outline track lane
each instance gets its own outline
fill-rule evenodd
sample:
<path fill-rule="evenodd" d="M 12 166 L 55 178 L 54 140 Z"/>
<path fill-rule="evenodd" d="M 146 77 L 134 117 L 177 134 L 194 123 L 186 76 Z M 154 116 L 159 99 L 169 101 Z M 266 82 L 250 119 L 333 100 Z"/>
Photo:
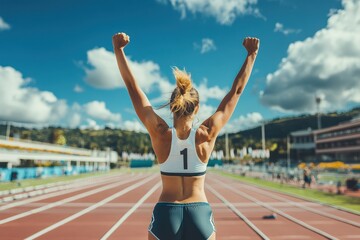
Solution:
<path fill-rule="evenodd" d="M 151 219 L 153 209 L 158 200 L 162 190 L 160 186 L 152 195 L 151 195 L 138 207 L 134 213 L 130 215 L 128 219 L 123 223 L 109 236 L 108 240 L 123 239 L 129 239 L 130 236 L 132 240 L 142 240 L 147 239 L 148 229 Z M 162 183 L 159 175 L 157 183 Z M 133 205 L 136 203 L 134 202 L 131 204 Z M 131 199 L 127 200 L 130 201 Z"/>
<path fill-rule="evenodd" d="M 271 239 L 307 239 L 311 236 L 311 239 L 330 239 L 327 237 L 325 237 L 318 234 L 295 223 L 285 215 L 278 216 L 276 220 L 269 220 L 261 218 L 265 215 L 269 215 L 275 210 L 264 205 L 262 205 L 255 201 L 256 205 L 251 205 L 248 207 L 243 207 L 242 210 L 243 214 L 249 219 L 263 232 Z M 235 202 L 254 203 L 253 199 L 248 198 L 240 192 L 235 190 L 228 184 L 226 184 L 216 179 L 216 177 L 212 175 L 211 181 L 219 192 L 226 196 L 230 202 Z M 241 207 L 237 207 L 238 209 Z M 331 237 L 332 239 L 336 239 Z"/>
<path fill-rule="evenodd" d="M 148 181 L 139 187 L 100 205 L 98 203 L 111 196 L 141 181 L 141 179 L 124 185 L 120 188 L 111 189 L 61 205 L 27 217 L 0 226 L 0 232 L 7 234 L 6 240 L 30 238 L 27 239 L 80 239 L 101 239 L 120 219 L 124 219 L 105 239 L 118 239 L 135 240 L 146 239 L 148 226 L 150 222 L 152 210 L 157 201 L 162 188 L 154 189 L 161 181 L 158 173 L 146 176 L 154 176 L 153 180 Z M 305 210 L 292 205 L 280 198 L 276 199 L 269 197 L 273 194 L 270 190 L 269 195 L 261 193 L 262 188 L 258 191 L 240 184 L 238 181 L 211 173 L 206 176 L 206 185 L 215 190 L 217 194 L 207 188 L 205 189 L 207 197 L 213 209 L 218 239 L 224 240 L 245 239 L 261 239 L 230 208 L 238 210 L 271 239 L 325 239 L 305 229 L 293 228 L 286 218 L 280 216 L 275 220 L 263 220 L 262 216 L 272 212 L 216 182 L 216 180 L 223 181 L 225 185 L 238 189 L 254 198 L 288 214 L 297 214 Z M 357 233 L 342 234 L 343 239 L 358 239 Z M 27 203 L 34 208 L 41 206 L 42 202 Z M 335 228 L 333 218 L 326 223 Z M 304 200 L 296 199 L 296 204 L 302 204 Z M 313 203 L 308 203 L 306 207 L 313 207 Z M 125 174 L 124 178 L 130 179 L 130 175 Z M 232 207 L 222 201 L 229 202 Z M 20 232 L 28 232 L 25 236 Z M 218 197 L 222 194 L 222 200 Z M 8 225 L 6 229 L 1 227 Z M 84 212 L 87 208 L 91 210 Z M 319 220 L 313 219 L 315 223 Z M 14 234 L 16 230 L 18 235 Z M 21 227 L 21 231 L 17 230 Z"/>
<path fill-rule="evenodd" d="M 316 203 L 306 204 L 311 202 L 305 202 L 301 199 L 295 199 L 292 196 L 288 197 L 284 194 L 277 193 L 270 190 L 266 191 L 264 188 L 260 188 L 237 181 L 221 176 L 218 177 L 237 188 L 241 188 L 242 192 L 253 196 L 263 202 L 273 201 L 274 199 L 281 203 L 288 203 L 275 207 L 278 209 L 306 223 L 332 235 L 337 238 L 342 239 L 353 239 L 355 238 L 360 239 L 360 216 L 349 212 L 347 212 Z M 291 198 L 296 201 L 292 203 Z"/>
<path fill-rule="evenodd" d="M 22 239 L 53 224 L 81 211 L 86 208 L 81 206 L 68 208 L 64 204 L 53 208 L 48 209 L 44 211 L 40 212 L 0 225 L 0 232 L 7 232 L 7 239 Z M 144 179 L 150 175 L 144 175 L 140 178 L 135 175 L 130 177 L 124 178 L 120 183 L 119 181 L 119 186 L 100 192 L 95 193 L 92 195 L 99 195 L 103 198 L 118 192 L 134 184 L 134 182 Z M 20 231 L 12 226 L 21 226 L 21 231 Z M 82 199 L 82 200 L 93 197 L 90 195 Z M 60 197 L 55 201 L 60 201 L 64 199 Z M 78 199 L 79 202 L 81 199 Z"/>
<path fill-rule="evenodd" d="M 81 192 L 85 189 L 90 189 L 98 186 L 104 184 L 111 182 L 116 178 L 116 179 L 124 175 L 120 174 L 119 175 L 111 178 L 99 179 L 94 181 L 94 179 L 89 179 L 88 181 L 78 184 L 71 185 L 69 189 L 57 191 L 58 192 L 44 194 L 40 196 L 32 197 L 28 199 L 21 200 L 4 204 L 0 206 L 0 213 L 5 210 L 12 208 L 17 207 L 28 204 L 29 203 L 40 201 L 44 201 L 53 202 L 52 198 L 56 198 L 58 196 L 66 196 L 72 196 L 74 193 Z"/>
<path fill-rule="evenodd" d="M 138 208 L 161 186 L 161 183 L 159 182 L 149 190 L 137 203 L 121 217 L 112 227 L 109 231 L 105 233 L 105 235 L 100 239 L 102 240 L 106 240 L 123 224 Z"/>
<path fill-rule="evenodd" d="M 73 221 L 83 217 L 88 218 L 87 214 L 116 199 L 136 189 L 154 179 L 153 174 L 142 179 L 139 179 L 134 183 L 120 191 L 118 191 L 107 197 L 103 196 L 102 200 L 95 203 L 91 206 L 76 213 L 64 219 L 51 225 L 40 231 L 32 235 L 25 238 L 26 240 L 39 239 L 55 239 L 55 236 L 61 237 L 58 239 L 63 239 L 62 235 L 59 235 L 53 232 L 61 227 L 67 227 L 71 226 L 74 222 Z M 90 227 L 82 230 L 88 232 L 94 229 L 91 228 Z M 100 239 L 92 234 L 92 239 Z M 61 231 L 66 235 L 66 231 L 65 229 Z M 77 232 L 79 230 L 77 225 L 75 224 Z M 72 237 L 76 239 L 81 239 L 78 237 L 74 236 Z M 90 239 L 88 238 L 81 238 L 84 239 Z M 70 233 L 74 233 L 72 230 Z"/>
<path fill-rule="evenodd" d="M 156 183 L 156 176 L 152 175 L 149 179 L 140 179 L 129 186 L 129 188 L 136 187 L 136 188 L 130 190 L 123 194 L 113 197 L 98 207 L 76 218 L 72 219 L 64 224 L 48 232 L 36 239 L 42 239 L 63 240 L 62 235 L 72 235 L 74 239 L 101 239 L 114 225 L 121 218 L 134 206 L 136 202 L 148 192 Z M 93 205 L 105 200 L 105 198 L 99 201 L 94 199 Z M 106 205 L 117 204 L 115 207 L 109 207 Z M 132 203 L 128 204 L 119 205 L 122 203 Z"/>
<path fill-rule="evenodd" d="M 214 186 L 209 179 L 209 176 L 206 176 L 206 184 L 205 192 L 208 200 L 211 206 L 212 206 L 215 225 L 216 229 L 217 239 L 232 240 L 242 239 L 246 240 L 261 239 L 258 234 L 255 233 L 253 229 L 248 226 L 237 214 L 233 211 L 220 199 L 214 193 L 209 190 L 206 186 L 209 185 L 214 188 Z M 226 200 L 228 200 L 228 196 L 226 196 Z"/>
<path fill-rule="evenodd" d="M 41 207 L 33 208 L 25 205 L 25 206 L 16 207 L 15 209 L 7 210 L 1 214 L 0 225 L 4 224 L 8 222 L 40 212 L 44 211 L 48 209 L 56 207 L 76 200 L 85 198 L 88 196 L 95 194 L 99 191 L 105 191 L 126 183 L 128 182 L 128 179 L 124 179 L 118 183 L 107 184 L 98 184 L 95 186 L 92 185 L 90 188 L 85 191 L 82 188 L 81 192 L 76 192 L 76 194 L 72 193 L 69 197 L 68 193 L 60 195 L 47 199 L 43 202 L 41 202 L 42 206 Z M 11 214 L 13 215 L 3 218 L 7 214 Z M 33 200 L 28 200 L 34 203 L 38 203 L 37 201 L 33 202 Z M 31 209 L 24 210 L 28 208 Z M 13 214 L 17 212 L 20 213 Z"/>
<path fill-rule="evenodd" d="M 221 178 L 231 180 L 231 183 L 235 184 L 242 188 L 244 191 L 258 193 L 267 197 L 268 197 L 268 201 L 272 200 L 271 201 L 275 200 L 279 203 L 288 203 L 286 204 L 301 208 L 308 211 L 332 218 L 335 220 L 340 221 L 352 225 L 356 227 L 360 227 L 360 215 L 353 212 L 344 211 L 344 210 L 333 207 L 315 202 L 311 202 L 308 200 L 306 200 L 285 194 L 286 193 L 280 193 L 271 189 L 266 189 L 249 184 L 231 179 L 221 176 Z"/>
<path fill-rule="evenodd" d="M 76 185 L 88 184 L 89 182 L 104 181 L 113 177 L 115 174 L 110 175 L 89 177 L 78 179 L 67 181 L 63 181 L 50 183 L 41 185 L 25 187 L 23 188 L 18 188 L 10 190 L 6 190 L 0 191 L 0 205 L 5 205 L 19 199 L 32 197 L 37 196 L 39 191 L 41 195 L 44 194 L 60 190 L 72 188 Z M 25 197 L 19 198 L 18 195 L 25 195 Z M 125 173 L 119 173 L 116 175 L 121 175 Z M 7 198 L 8 200 L 3 201 Z"/>

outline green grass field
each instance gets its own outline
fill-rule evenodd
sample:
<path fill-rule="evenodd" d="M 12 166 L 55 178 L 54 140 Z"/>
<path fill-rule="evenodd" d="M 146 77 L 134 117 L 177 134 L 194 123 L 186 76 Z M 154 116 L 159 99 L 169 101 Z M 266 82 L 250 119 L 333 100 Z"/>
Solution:
<path fill-rule="evenodd" d="M 360 214 L 360 198 L 346 196 L 329 193 L 322 192 L 314 189 L 305 189 L 298 187 L 268 181 L 256 178 L 246 177 L 220 171 L 221 170 L 212 170 L 221 175 L 228 177 L 247 183 L 266 188 L 275 190 L 284 193 L 292 194 L 312 201 L 316 201 L 338 207 L 344 208 L 349 210 L 354 211 Z"/>

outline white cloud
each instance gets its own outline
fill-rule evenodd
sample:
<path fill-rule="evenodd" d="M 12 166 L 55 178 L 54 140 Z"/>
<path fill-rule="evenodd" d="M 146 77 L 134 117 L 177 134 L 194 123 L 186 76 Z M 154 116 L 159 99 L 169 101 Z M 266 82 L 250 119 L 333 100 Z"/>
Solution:
<path fill-rule="evenodd" d="M 2 17 L 0 17 L 0 31 L 5 30 L 7 30 L 11 28 L 11 26 L 7 23 L 4 21 Z"/>
<path fill-rule="evenodd" d="M 66 114 L 67 108 L 66 100 L 57 99 L 53 93 L 48 91 L 40 91 L 39 89 L 27 86 L 32 79 L 24 78 L 20 72 L 11 67 L 4 67 L 0 66 L 0 119 L 5 120 L 22 122 L 33 123 L 55 123 Z"/>
<path fill-rule="evenodd" d="M 237 17 L 243 15 L 250 14 L 254 15 L 258 17 L 262 17 L 258 8 L 256 8 L 257 0 L 169 0 L 173 8 L 181 13 L 181 17 L 182 19 L 186 17 L 188 11 L 194 14 L 199 13 L 203 14 L 207 16 L 215 17 L 216 21 L 221 24 L 228 25 L 232 24 Z M 165 0 L 158 1 L 158 2 L 165 3 Z"/>
<path fill-rule="evenodd" d="M 261 92 L 260 97 L 263 104 L 267 105 L 276 110 L 286 112 L 316 112 L 315 96 L 322 95 L 323 99 L 321 103 L 321 111 L 338 110 L 350 103 L 360 103 L 360 82 L 358 76 L 360 76 L 360 7 L 360 1 L 352 0 L 343 0 L 344 9 L 333 11 L 329 17 L 326 28 L 319 30 L 315 35 L 304 40 L 293 43 L 288 47 L 288 56 L 282 60 L 278 69 L 273 73 L 268 74 L 266 78 L 266 88 Z"/>
<path fill-rule="evenodd" d="M 89 118 L 87 119 L 86 120 L 87 124 L 86 125 L 82 125 L 81 124 L 80 129 L 89 129 L 98 130 L 102 128 L 103 127 L 99 126 L 95 120 Z"/>
<path fill-rule="evenodd" d="M 122 121 L 121 113 L 114 113 L 107 109 L 105 102 L 99 101 L 92 101 L 82 105 L 75 103 L 69 108 L 65 100 L 57 98 L 52 92 L 46 91 L 42 91 L 36 88 L 27 85 L 31 82 L 31 78 L 24 78 L 20 72 L 11 67 L 4 67 L 0 66 L 0 121 L 11 121 L 21 125 L 32 127 L 40 127 L 54 125 L 67 126 L 71 128 L 77 128 L 75 127 L 97 129 L 103 128 L 106 125 L 112 125 L 118 128 L 144 132 L 146 130 L 139 121 Z"/>
<path fill-rule="evenodd" d="M 82 119 L 80 114 L 79 113 L 75 113 L 71 115 L 68 121 L 68 126 L 71 128 L 75 128 L 79 126 L 80 126 L 81 122 L 81 118 Z"/>
<path fill-rule="evenodd" d="M 200 99 L 200 102 L 203 103 L 207 102 L 208 99 L 215 99 L 220 100 L 224 98 L 228 91 L 227 89 L 223 89 L 218 86 L 208 87 L 207 84 L 207 79 L 205 78 L 203 82 L 198 86 L 195 85 L 195 87 L 198 91 Z"/>
<path fill-rule="evenodd" d="M 87 52 L 88 63 L 91 67 L 91 69 L 84 67 L 86 75 L 85 81 L 91 85 L 98 88 L 109 89 L 121 87 L 125 86 L 119 74 L 114 54 L 110 52 L 103 48 L 96 48 Z"/>
<path fill-rule="evenodd" d="M 54 93 L 47 91 L 42 91 L 36 88 L 28 86 L 31 81 L 31 78 L 24 78 L 20 72 L 11 67 L 4 67 L 0 66 L 0 120 L 17 122 L 22 123 L 31 123 L 38 126 L 55 125 L 68 126 L 72 128 L 78 127 L 82 123 L 82 119 L 90 119 L 89 116 L 100 120 L 117 123 L 118 125 L 121 121 L 121 115 L 118 113 L 113 113 L 108 110 L 104 102 L 97 101 L 93 101 L 83 105 L 75 103 L 70 107 L 67 104 L 65 100 L 57 98 Z M 87 121 L 91 127 L 95 126 L 93 121 Z"/>
<path fill-rule="evenodd" d="M 90 116 L 94 118 L 106 121 L 113 122 L 120 122 L 121 120 L 121 115 L 117 113 L 118 114 L 113 113 L 109 110 L 106 107 L 106 106 L 105 102 L 95 101 L 93 101 L 88 103 L 83 106 L 86 113 Z"/>
<path fill-rule="evenodd" d="M 204 121 L 214 114 L 217 108 L 213 106 L 205 104 L 200 104 L 200 106 L 199 111 L 195 120 L 194 119 L 194 124 L 198 126 Z"/>
<path fill-rule="evenodd" d="M 216 46 L 213 40 L 208 38 L 203 38 L 201 43 L 201 47 L 199 44 L 195 43 L 194 45 L 195 49 L 200 49 L 200 53 L 202 54 L 206 53 L 210 51 L 214 51 L 216 50 Z"/>
<path fill-rule="evenodd" d="M 117 66 L 114 53 L 108 51 L 104 48 L 97 48 L 87 52 L 89 64 L 94 68 L 90 69 L 85 68 L 86 76 L 86 81 L 91 85 L 100 88 L 108 88 L 125 87 Z M 170 83 L 166 78 L 161 75 L 160 68 L 158 64 L 152 61 L 145 61 L 141 62 L 133 61 L 130 58 L 129 63 L 131 70 L 140 86 L 145 92 L 149 92 L 151 88 L 160 90 L 160 96 L 150 101 L 153 103 L 164 103 L 169 99 L 172 92 L 176 86 L 175 83 Z M 202 103 L 205 103 L 209 98 L 220 99 L 227 93 L 218 86 L 208 87 L 206 81 L 197 86 L 195 86 L 199 91 Z M 115 81 L 106 81 L 109 79 L 113 79 Z"/>
<path fill-rule="evenodd" d="M 281 23 L 277 22 L 275 25 L 274 32 L 279 32 L 284 34 L 285 35 L 291 34 L 292 33 L 298 33 L 302 31 L 299 29 L 284 28 L 284 25 Z"/>
<path fill-rule="evenodd" d="M 242 115 L 234 119 L 229 121 L 222 132 L 226 132 L 224 131 L 231 132 L 237 132 L 243 130 L 249 129 L 258 126 L 264 119 L 260 112 L 253 112 L 245 115 L 246 116 Z"/>
<path fill-rule="evenodd" d="M 142 123 L 141 123 L 137 120 L 131 120 L 133 121 L 128 120 L 123 123 L 124 128 L 130 131 L 143 132 L 147 132 L 146 128 L 144 127 Z"/>
<path fill-rule="evenodd" d="M 78 93 L 80 93 L 84 91 L 82 87 L 80 85 L 76 84 L 73 90 Z"/>
<path fill-rule="evenodd" d="M 86 75 L 85 79 L 87 83 L 97 88 L 108 89 L 121 88 L 125 87 L 124 81 L 122 79 L 116 62 L 115 53 L 108 51 L 104 48 L 98 48 L 87 51 L 88 64 L 92 67 L 90 68 L 84 67 Z M 156 84 L 161 84 L 164 82 L 168 81 L 160 75 L 160 66 L 152 61 L 143 61 L 141 62 L 133 61 L 129 57 L 128 62 L 132 71 L 140 86 L 145 92 L 149 92 L 156 82 Z"/>

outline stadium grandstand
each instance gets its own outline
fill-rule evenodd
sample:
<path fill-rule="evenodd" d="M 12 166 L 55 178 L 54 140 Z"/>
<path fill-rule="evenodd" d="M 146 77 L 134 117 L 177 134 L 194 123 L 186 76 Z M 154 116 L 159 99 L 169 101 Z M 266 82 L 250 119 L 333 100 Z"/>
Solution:
<path fill-rule="evenodd" d="M 118 155 L 116 151 L 112 151 L 109 149 L 105 151 L 93 150 L 63 146 L 59 145 L 12 138 L 4 136 L 0 136 L 0 181 L 9 181 L 30 178 L 48 177 L 54 175 L 74 174 L 93 171 L 109 169 L 111 163 L 116 163 L 118 159 Z M 40 163 L 46 163 L 53 167 L 22 167 L 24 166 L 45 165 Z"/>

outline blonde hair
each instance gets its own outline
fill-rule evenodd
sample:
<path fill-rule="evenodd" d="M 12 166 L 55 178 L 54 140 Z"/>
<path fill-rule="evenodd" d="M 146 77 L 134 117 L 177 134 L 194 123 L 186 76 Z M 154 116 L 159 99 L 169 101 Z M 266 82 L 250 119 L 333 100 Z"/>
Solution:
<path fill-rule="evenodd" d="M 187 116 L 191 115 L 194 111 L 196 106 L 198 106 L 199 102 L 199 96 L 197 91 L 192 85 L 191 74 L 186 72 L 185 69 L 181 70 L 176 67 L 173 67 L 173 73 L 176 80 L 177 87 L 173 90 L 170 101 L 170 108 L 171 112 L 173 112 L 176 117 Z"/>

